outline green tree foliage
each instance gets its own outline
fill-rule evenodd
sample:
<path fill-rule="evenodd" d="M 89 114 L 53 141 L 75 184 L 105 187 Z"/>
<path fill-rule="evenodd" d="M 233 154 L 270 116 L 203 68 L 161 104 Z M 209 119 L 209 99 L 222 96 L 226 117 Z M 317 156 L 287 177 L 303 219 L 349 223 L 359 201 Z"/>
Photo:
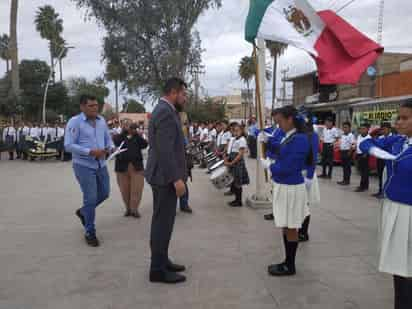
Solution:
<path fill-rule="evenodd" d="M 51 62 L 51 68 L 54 73 L 54 60 L 57 58 L 61 51 L 61 47 L 58 43 L 62 43 L 61 34 L 63 31 L 63 21 L 53 7 L 49 5 L 44 6 L 39 8 L 36 14 L 35 19 L 35 23 L 36 29 L 40 34 L 41 37 L 49 42 L 49 46 Z"/>
<path fill-rule="evenodd" d="M 209 8 L 221 6 L 221 0 L 143 0 L 139 1 L 131 0 L 116 1 L 110 0 L 73 0 L 79 7 L 88 9 L 90 16 L 95 18 L 105 29 L 108 34 L 106 41 L 110 41 L 126 70 L 125 80 L 123 82 L 125 88 L 134 93 L 153 96 L 159 94 L 165 80 L 173 76 L 183 77 L 189 72 L 200 66 L 199 57 L 200 53 L 198 39 L 194 33 L 193 29 L 200 15 Z M 105 49 L 103 57 L 110 60 L 111 56 Z"/>
<path fill-rule="evenodd" d="M 71 97 L 72 105 L 77 106 L 79 105 L 81 95 L 86 94 L 91 95 L 96 97 L 101 110 L 105 102 L 105 98 L 110 95 L 110 90 L 106 87 L 104 79 L 98 78 L 94 80 L 95 81 L 90 82 L 86 79 L 82 77 L 73 78 L 68 81 L 68 89 L 70 97 Z"/>
<path fill-rule="evenodd" d="M 123 112 L 126 113 L 145 113 L 146 111 L 144 104 L 140 103 L 134 99 L 126 99 L 123 105 Z"/>
<path fill-rule="evenodd" d="M 203 99 L 201 103 L 195 106 L 195 104 L 190 104 L 186 107 L 186 111 L 190 120 L 196 122 L 217 121 L 221 121 L 225 119 L 225 102 L 221 101 L 215 101 L 211 98 L 207 98 Z"/>
<path fill-rule="evenodd" d="M 6 62 L 6 72 L 9 72 L 10 70 L 10 65 L 11 57 L 9 48 L 10 40 L 8 35 L 6 34 L 2 34 L 4 35 L 0 35 L 0 58 Z"/>
<path fill-rule="evenodd" d="M 273 67 L 272 74 L 273 72 L 272 81 L 272 111 L 275 107 L 276 95 L 277 68 L 278 58 L 284 53 L 287 48 L 286 44 L 280 42 L 266 41 L 266 46 L 268 49 L 273 59 Z"/>

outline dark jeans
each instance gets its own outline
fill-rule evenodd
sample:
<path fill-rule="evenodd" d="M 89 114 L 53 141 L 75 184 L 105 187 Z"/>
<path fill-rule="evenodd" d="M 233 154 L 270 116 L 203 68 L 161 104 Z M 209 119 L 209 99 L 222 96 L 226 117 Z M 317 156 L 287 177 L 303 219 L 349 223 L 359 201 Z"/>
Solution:
<path fill-rule="evenodd" d="M 73 167 L 76 178 L 80 185 L 83 195 L 83 207 L 81 208 L 81 212 L 85 220 L 85 229 L 87 235 L 95 235 L 95 211 L 98 206 L 109 197 L 110 191 L 110 180 L 107 167 L 104 167 L 97 170 L 80 165 L 74 163 Z"/>
<path fill-rule="evenodd" d="M 379 193 L 382 193 L 383 191 L 383 174 L 385 167 L 385 161 L 381 159 L 378 159 L 377 162 L 377 168 L 379 183 Z"/>
<path fill-rule="evenodd" d="M 326 142 L 323 146 L 322 153 L 322 166 L 323 170 L 322 175 L 332 177 L 333 166 L 334 162 L 334 145 L 332 144 L 326 144 Z M 327 171 L 327 167 L 329 167 L 329 171 Z"/>
<path fill-rule="evenodd" d="M 177 198 L 174 186 L 171 184 L 167 186 L 160 186 L 152 185 L 153 199 L 153 214 L 151 228 L 150 244 L 151 250 L 151 271 L 165 271 L 169 259 L 168 254 L 169 246 L 175 222 Z"/>
<path fill-rule="evenodd" d="M 347 183 L 350 183 L 352 168 L 352 159 L 351 154 L 352 152 L 348 150 L 342 150 L 341 152 L 341 156 L 343 172 L 343 181 Z"/>
<path fill-rule="evenodd" d="M 248 136 L 247 143 L 248 141 L 248 146 L 250 153 L 250 158 L 252 158 L 256 159 L 257 157 L 257 141 L 256 137 L 252 136 Z"/>
<path fill-rule="evenodd" d="M 411 278 L 407 278 L 396 276 L 394 276 L 394 281 L 395 303 L 395 309 L 408 309 L 412 308 L 412 280 Z"/>
<path fill-rule="evenodd" d="M 358 163 L 358 167 L 360 172 L 361 178 L 360 186 L 358 186 L 362 189 L 368 189 L 369 187 L 369 155 L 359 155 L 359 153 L 357 157 Z"/>
<path fill-rule="evenodd" d="M 187 183 L 185 183 L 186 191 L 186 192 L 181 198 L 180 196 L 179 202 L 180 208 L 183 209 L 188 208 L 189 206 L 189 192 Z"/>

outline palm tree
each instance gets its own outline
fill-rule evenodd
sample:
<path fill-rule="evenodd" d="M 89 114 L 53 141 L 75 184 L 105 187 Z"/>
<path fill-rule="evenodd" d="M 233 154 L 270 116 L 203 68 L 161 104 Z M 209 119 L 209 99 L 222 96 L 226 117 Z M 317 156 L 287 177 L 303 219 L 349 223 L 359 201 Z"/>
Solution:
<path fill-rule="evenodd" d="M 0 36 L 0 58 L 4 60 L 6 63 L 6 72 L 9 72 L 10 70 L 10 50 L 9 52 L 10 41 L 9 36 L 6 34 L 4 34 Z"/>
<path fill-rule="evenodd" d="M 276 101 L 276 83 L 277 75 L 276 77 L 277 71 L 277 63 L 278 57 L 282 55 L 285 51 L 287 47 L 287 45 L 283 43 L 270 41 L 266 41 L 266 45 L 270 52 L 271 56 L 272 57 L 274 61 L 273 66 L 272 97 L 272 110 L 274 110 Z"/>
<path fill-rule="evenodd" d="M 18 4 L 18 0 L 11 0 L 10 21 L 10 42 L 9 49 L 12 66 L 11 65 L 12 86 L 13 96 L 18 99 L 20 92 L 19 69 L 18 55 L 17 36 L 17 26 Z"/>
<path fill-rule="evenodd" d="M 36 29 L 40 34 L 41 37 L 49 41 L 49 45 L 51 61 L 51 67 L 53 74 L 55 70 L 54 65 L 54 61 L 56 57 L 55 53 L 57 44 L 56 42 L 60 39 L 60 35 L 63 31 L 63 20 L 59 16 L 59 15 L 52 6 L 48 5 L 39 8 L 36 14 L 35 21 Z M 54 80 L 54 73 L 53 78 Z"/>
<path fill-rule="evenodd" d="M 256 73 L 256 62 L 254 57 L 245 56 L 240 61 L 238 73 L 242 81 L 246 83 L 248 95 L 248 100 L 249 100 L 251 92 L 250 91 L 250 81 L 255 77 Z M 265 75 L 267 80 L 270 80 L 271 76 L 271 73 L 269 69 L 266 69 Z M 252 112 L 253 104 L 254 103 L 248 102 L 250 110 L 250 116 L 252 116 Z M 245 111 L 245 115 L 246 117 L 246 113 Z"/>
<path fill-rule="evenodd" d="M 67 58 L 68 51 L 67 44 L 65 40 L 61 37 L 59 36 L 49 43 L 50 46 L 49 46 L 53 59 L 57 59 L 59 63 L 60 82 L 61 81 L 63 81 L 63 76 L 62 61 L 66 56 Z"/>
<path fill-rule="evenodd" d="M 105 79 L 110 82 L 114 81 L 115 85 L 115 97 L 116 103 L 115 101 L 116 110 L 116 114 L 120 113 L 119 112 L 119 82 L 123 80 L 126 73 L 126 71 L 123 65 L 119 63 L 120 64 L 116 64 L 109 62 L 108 62 L 106 66 L 106 68 Z"/>

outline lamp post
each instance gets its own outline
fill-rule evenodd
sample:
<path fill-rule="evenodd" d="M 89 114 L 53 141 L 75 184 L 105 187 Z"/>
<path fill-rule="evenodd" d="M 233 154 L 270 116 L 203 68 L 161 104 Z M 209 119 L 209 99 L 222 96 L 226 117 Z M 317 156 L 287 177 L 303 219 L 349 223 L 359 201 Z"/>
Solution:
<path fill-rule="evenodd" d="M 51 70 L 46 84 L 43 100 L 42 111 L 42 122 L 43 124 L 46 123 L 46 106 L 48 90 L 49 86 L 53 76 L 54 72 L 55 71 Z M 53 65 L 54 68 L 57 64 L 58 60 L 60 60 L 65 51 L 66 51 L 69 49 L 73 49 L 76 47 L 70 46 L 61 46 L 63 47 L 60 53 L 56 59 L 54 64 Z"/>

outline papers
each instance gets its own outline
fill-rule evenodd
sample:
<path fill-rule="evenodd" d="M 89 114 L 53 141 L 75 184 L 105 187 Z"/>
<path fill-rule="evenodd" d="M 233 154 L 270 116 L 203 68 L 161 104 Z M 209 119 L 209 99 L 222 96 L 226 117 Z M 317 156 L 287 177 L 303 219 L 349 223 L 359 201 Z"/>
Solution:
<path fill-rule="evenodd" d="M 127 151 L 127 148 L 123 149 L 122 148 L 125 142 L 122 142 L 118 148 L 108 157 L 106 161 L 110 161 L 114 159 L 115 157 L 124 152 Z"/>

